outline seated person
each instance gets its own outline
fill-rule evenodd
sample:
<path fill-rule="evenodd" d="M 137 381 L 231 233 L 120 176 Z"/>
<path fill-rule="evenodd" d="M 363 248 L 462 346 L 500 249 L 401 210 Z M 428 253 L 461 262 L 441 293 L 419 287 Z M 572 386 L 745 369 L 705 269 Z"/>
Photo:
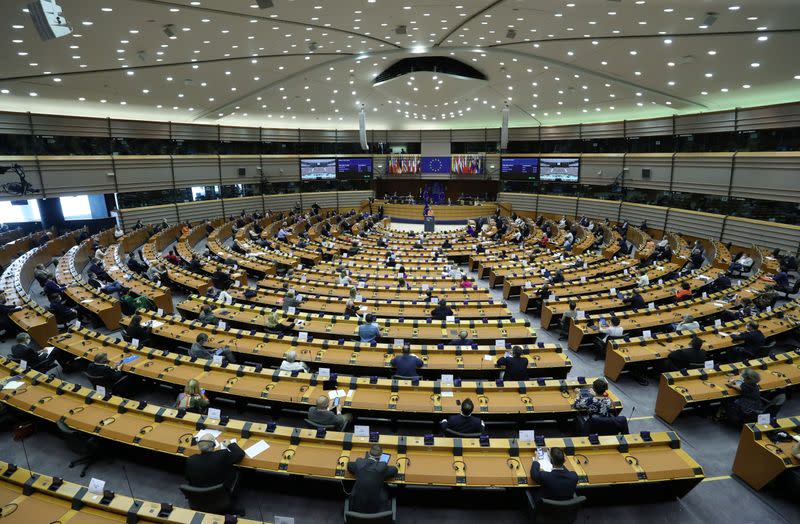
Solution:
<path fill-rule="evenodd" d="M 471 399 L 467 398 L 461 404 L 461 412 L 450 416 L 446 419 L 442 421 L 441 426 L 443 431 L 448 429 L 459 433 L 472 434 L 482 433 L 485 426 L 481 419 L 472 415 L 474 409 L 474 405 Z"/>
<path fill-rule="evenodd" d="M 546 499 L 551 500 L 568 500 L 573 498 L 578 481 L 578 477 L 576 473 L 568 470 L 564 467 L 565 461 L 565 456 L 563 450 L 559 448 L 551 448 L 549 451 L 549 458 L 552 466 L 552 471 L 548 472 L 541 470 L 541 464 L 536 460 L 533 461 L 530 475 L 532 480 L 540 486 L 535 495 L 536 500 Z M 545 447 L 544 452 L 548 452 Z"/>
<path fill-rule="evenodd" d="M 347 251 L 348 256 L 353 256 L 358 254 L 360 250 L 360 249 L 357 242 L 353 241 Z"/>
<path fill-rule="evenodd" d="M 739 377 L 732 376 L 727 385 L 739 393 L 738 397 L 730 397 L 725 399 L 715 417 L 719 421 L 726 421 L 735 426 L 740 426 L 744 423 L 754 421 L 762 411 L 764 406 L 761 397 L 759 373 L 749 368 L 745 368 Z"/>
<path fill-rule="evenodd" d="M 459 285 L 462 289 L 469 289 L 473 287 L 474 285 L 472 281 L 470 281 L 466 274 L 462 274 L 461 279 L 461 281 Z"/>
<path fill-rule="evenodd" d="M 788 274 L 786 271 L 781 270 L 776 274 L 772 277 L 775 283 L 775 288 L 780 291 L 785 292 L 790 291 L 791 286 Z"/>
<path fill-rule="evenodd" d="M 691 364 L 703 364 L 707 359 L 707 353 L 702 348 L 704 340 L 694 335 L 690 342 L 690 347 L 688 348 L 671 351 L 668 356 L 668 364 L 671 371 L 676 371 L 689 368 Z"/>
<path fill-rule="evenodd" d="M 728 274 L 723 273 L 712 282 L 709 286 L 709 292 L 716 292 L 723 291 L 731 287 L 732 283 L 730 278 Z"/>
<path fill-rule="evenodd" d="M 474 342 L 468 338 L 469 334 L 467 330 L 461 329 L 458 334 L 458 338 L 451 340 L 451 344 L 459 346 L 471 346 Z"/>
<path fill-rule="evenodd" d="M 296 351 L 290 349 L 285 355 L 284 359 L 281 364 L 279 369 L 282 371 L 296 371 L 309 372 L 309 368 L 307 364 L 301 361 L 297 361 L 297 356 Z"/>
<path fill-rule="evenodd" d="M 763 292 L 759 293 L 753 300 L 754 305 L 760 310 L 763 311 L 770 307 L 774 306 L 778 298 L 778 294 L 776 291 L 776 285 L 768 285 Z"/>
<path fill-rule="evenodd" d="M 93 362 L 89 364 L 86 370 L 86 374 L 105 385 L 108 389 L 108 393 L 118 394 L 124 396 L 130 393 L 133 379 L 121 371 L 122 362 L 113 367 L 109 364 L 108 355 L 104 352 L 100 352 L 95 355 Z"/>
<path fill-rule="evenodd" d="M 207 349 L 204 345 L 208 340 L 208 335 L 205 333 L 201 333 L 197 335 L 196 340 L 191 346 L 189 352 L 189 356 L 199 359 L 213 359 L 214 356 L 223 356 L 230 364 L 237 364 L 237 360 L 230 349 L 226 347 L 213 350 Z"/>
<path fill-rule="evenodd" d="M 233 303 L 233 299 L 229 292 L 225 289 L 222 289 L 217 296 L 217 300 L 221 302 L 226 305 L 230 305 Z"/>
<path fill-rule="evenodd" d="M 737 346 L 733 351 L 739 351 L 745 358 L 764 357 L 763 348 L 766 342 L 766 338 L 759 329 L 759 324 L 755 321 L 749 321 L 744 332 L 731 335 L 731 339 L 736 342 L 741 342 L 741 345 Z"/>
<path fill-rule="evenodd" d="M 609 338 L 622 338 L 624 335 L 624 329 L 621 325 L 620 317 L 615 316 L 611 317 L 610 326 L 605 319 L 600 319 L 598 330 L 606 336 L 602 338 L 603 345 L 605 345 Z"/>
<path fill-rule="evenodd" d="M 401 355 L 395 357 L 390 361 L 390 365 L 395 369 L 395 375 L 403 377 L 407 377 L 418 378 L 417 369 L 424 367 L 424 362 L 416 356 L 412 354 L 410 346 L 407 344 L 403 346 Z"/>
<path fill-rule="evenodd" d="M 608 394 L 608 383 L 602 378 L 598 378 L 593 382 L 591 390 L 575 388 L 575 397 L 572 404 L 573 409 L 584 410 L 589 418 L 596 415 L 597 416 L 605 417 L 613 415 L 612 408 L 612 401 Z"/>
<path fill-rule="evenodd" d="M 649 277 L 645 268 L 639 270 L 637 281 L 637 287 L 641 287 L 648 286 L 650 282 Z"/>
<path fill-rule="evenodd" d="M 190 455 L 186 460 L 185 475 L 188 484 L 197 488 L 203 488 L 222 484 L 232 497 L 237 489 L 239 475 L 236 466 L 245 456 L 245 452 L 234 442 L 223 440 L 221 449 L 217 450 L 217 443 L 212 433 L 205 433 L 197 439 L 197 445 L 200 453 Z"/>
<path fill-rule="evenodd" d="M 131 317 L 129 325 L 124 328 L 124 334 L 132 340 L 137 339 L 143 345 L 148 345 L 151 340 L 152 331 L 150 327 L 142 325 L 142 318 L 140 314 L 136 314 Z"/>
<path fill-rule="evenodd" d="M 31 338 L 29 334 L 25 332 L 21 332 L 16 335 L 16 342 L 11 349 L 11 356 L 16 359 L 26 362 L 28 368 L 41 372 L 46 372 L 55 366 L 57 360 L 56 357 L 61 350 L 55 349 L 51 350 L 50 354 L 43 349 L 37 350 L 31 347 Z"/>
<path fill-rule="evenodd" d="M 431 312 L 431 318 L 435 320 L 446 320 L 446 317 L 454 315 L 453 311 L 447 304 L 446 299 L 440 299 L 438 303 L 435 308 Z"/>
<path fill-rule="evenodd" d="M 316 401 L 316 405 L 309 408 L 308 414 L 307 418 L 312 422 L 319 425 L 329 426 L 330 425 L 335 426 L 337 430 L 342 431 L 345 429 L 352 419 L 352 414 L 342 414 L 342 407 L 343 401 L 336 402 L 327 395 L 320 395 Z"/>
<path fill-rule="evenodd" d="M 745 253 L 740 253 L 735 259 L 729 267 L 729 271 L 734 271 L 742 273 L 746 273 L 749 272 L 753 265 L 753 259 L 749 254 Z"/>
<path fill-rule="evenodd" d="M 266 332 L 274 334 L 281 334 L 291 330 L 295 324 L 293 320 L 287 319 L 281 319 L 281 315 L 276 309 L 275 311 L 270 312 L 265 322 Z"/>
<path fill-rule="evenodd" d="M 301 299 L 297 297 L 297 292 L 293 289 L 289 289 L 286 293 L 283 300 L 282 307 L 283 312 L 288 312 L 290 308 L 295 308 L 295 310 L 298 308 L 301 302 Z"/>
<path fill-rule="evenodd" d="M 218 325 L 219 320 L 214 314 L 211 305 L 205 303 L 202 307 L 197 319 L 200 323 L 207 324 Z"/>
<path fill-rule="evenodd" d="M 561 283 L 565 281 L 562 270 L 558 269 L 559 270 L 556 270 L 554 275 L 550 278 L 550 283 L 552 284 L 556 284 Z"/>
<path fill-rule="evenodd" d="M 752 300 L 749 298 L 743 298 L 738 309 L 729 309 L 722 312 L 722 320 L 726 322 L 737 320 L 742 320 L 757 313 L 757 311 L 753 304 Z"/>
<path fill-rule="evenodd" d="M 496 367 L 500 367 L 504 368 L 503 380 L 510 381 L 525 381 L 528 377 L 527 366 L 528 368 L 528 359 L 523 357 L 523 350 L 521 346 L 517 345 L 512 347 L 512 354 L 510 355 L 507 353 L 496 362 Z"/>
<path fill-rule="evenodd" d="M 695 330 L 700 328 L 700 324 L 696 321 L 692 315 L 685 315 L 682 320 L 682 321 L 674 325 L 674 331 L 682 331 Z"/>
<path fill-rule="evenodd" d="M 63 296 L 63 293 L 66 288 L 58 284 L 54 278 L 50 278 L 45 281 L 43 288 L 43 292 L 48 296 L 54 295 Z"/>
<path fill-rule="evenodd" d="M 385 480 L 396 475 L 398 471 L 395 466 L 390 466 L 380 460 L 383 453 L 380 445 L 373 444 L 366 458 L 358 458 L 348 462 L 348 471 L 355 476 L 356 480 L 349 498 L 349 507 L 351 511 L 369 514 L 387 511 L 391 510 L 391 502 L 385 486 Z"/>
<path fill-rule="evenodd" d="M 642 309 L 646 309 L 647 305 L 644 299 L 641 295 L 638 290 L 634 289 L 631 294 L 631 295 L 623 299 L 623 303 L 629 305 L 633 310 Z"/>
<path fill-rule="evenodd" d="M 187 411 L 198 413 L 205 413 L 210 403 L 205 394 L 205 390 L 202 389 L 198 380 L 194 379 L 190 379 L 187 383 L 183 392 L 178 395 L 174 407 L 177 409 L 183 409 Z"/>
<path fill-rule="evenodd" d="M 365 322 L 360 325 L 358 329 L 358 334 L 361 342 L 365 342 L 370 343 L 377 340 L 382 335 L 377 324 L 375 315 L 371 314 L 367 314 Z"/>
<path fill-rule="evenodd" d="M 74 320 L 78 319 L 78 314 L 77 310 L 66 305 L 59 294 L 52 294 L 48 296 L 50 303 L 48 309 L 55 317 L 58 324 L 66 324 Z"/>
<path fill-rule="evenodd" d="M 674 298 L 676 302 L 692 298 L 692 293 L 690 285 L 688 281 L 683 281 L 680 285 L 680 289 L 675 290 Z"/>

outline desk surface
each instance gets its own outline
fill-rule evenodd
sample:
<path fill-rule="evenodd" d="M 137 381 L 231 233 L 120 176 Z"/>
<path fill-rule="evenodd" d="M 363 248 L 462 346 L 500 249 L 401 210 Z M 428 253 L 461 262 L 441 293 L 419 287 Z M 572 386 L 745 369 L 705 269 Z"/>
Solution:
<path fill-rule="evenodd" d="M 191 439 L 200 428 L 219 430 L 218 440 L 236 438 L 243 450 L 263 440 L 269 448 L 252 458 L 245 457 L 240 466 L 264 471 L 289 473 L 336 479 L 351 478 L 346 466 L 352 457 L 363 457 L 371 444 L 368 437 L 330 431 L 318 438 L 317 431 L 231 420 L 222 426 L 220 421 L 193 414 L 110 396 L 103 398 L 96 391 L 30 371 L 22 377 L 23 385 L 16 389 L 0 391 L 0 401 L 38 417 L 53 421 L 61 418 L 74 429 L 129 445 L 177 456 L 187 456 L 198 452 Z M 379 435 L 378 441 L 399 469 L 399 475 L 390 482 L 425 485 L 491 487 L 525 487 L 533 485 L 528 475 L 536 444 L 509 439 L 490 439 L 488 447 L 481 446 L 479 439 L 435 438 L 433 445 L 426 445 L 422 437 Z M 621 437 L 600 437 L 598 444 L 591 444 L 587 438 L 545 439 L 544 445 L 565 448 L 567 452 L 567 467 L 578 473 L 581 486 L 617 486 L 683 482 L 687 491 L 704 477 L 703 470 L 680 446 L 680 441 L 674 433 L 653 433 L 646 443 L 639 434 Z M 0 380 L 17 372 L 17 365 L 4 360 L 0 364 Z"/>
<path fill-rule="evenodd" d="M 740 435 L 740 439 L 732 469 L 734 474 L 741 478 L 754 489 L 760 490 L 786 470 L 800 466 L 800 459 L 790 454 L 795 441 L 783 442 L 774 442 L 772 439 L 778 431 L 783 431 L 791 436 L 800 435 L 800 418 L 796 417 L 779 418 L 772 424 L 767 425 L 751 424 L 745 424 Z"/>

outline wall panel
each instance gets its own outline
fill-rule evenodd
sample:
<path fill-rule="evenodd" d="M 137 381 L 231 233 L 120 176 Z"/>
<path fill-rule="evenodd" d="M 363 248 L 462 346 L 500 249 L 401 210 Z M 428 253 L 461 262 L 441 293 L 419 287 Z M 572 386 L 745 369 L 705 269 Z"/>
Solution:
<path fill-rule="evenodd" d="M 642 224 L 642 222 L 646 220 L 649 227 L 656 229 L 664 229 L 666 222 L 668 208 L 643 204 L 623 203 L 621 207 L 620 217 L 620 221 L 627 221 L 631 224 L 638 226 Z"/>
<path fill-rule="evenodd" d="M 648 136 L 660 136 L 673 134 L 673 117 L 665 117 L 663 118 L 640 120 L 631 120 L 625 122 L 625 136 L 629 137 Z"/>
<path fill-rule="evenodd" d="M 219 185 L 219 161 L 217 155 L 173 155 L 173 162 L 176 188 L 182 188 L 195 186 L 212 185 Z"/>
<path fill-rule="evenodd" d="M 300 141 L 304 142 L 325 143 L 332 143 L 336 142 L 336 130 L 313 130 L 301 129 L 299 131 Z"/>
<path fill-rule="evenodd" d="M 720 215 L 690 211 L 674 208 L 670 208 L 667 220 L 667 230 L 690 236 L 709 239 L 719 239 L 722 231 L 724 216 Z M 659 227 L 654 222 L 652 227 Z"/>
<path fill-rule="evenodd" d="M 742 218 L 727 217 L 723 238 L 723 242 L 731 242 L 735 245 L 746 247 L 752 245 L 755 241 L 758 245 L 772 249 L 777 248 L 796 254 L 800 249 L 800 227 L 746 219 Z"/>
<path fill-rule="evenodd" d="M 714 112 L 686 115 L 679 115 L 675 117 L 675 131 L 677 135 L 686 134 L 728 132 L 735 131 L 735 111 L 721 111 L 719 112 Z"/>
<path fill-rule="evenodd" d="M 114 170 L 110 156 L 62 157 L 48 156 L 41 156 L 39 159 L 44 187 L 46 187 L 49 196 L 82 194 L 111 193 L 115 192 Z"/>
<path fill-rule="evenodd" d="M 31 131 L 28 114 L 24 113 L 0 112 L 0 134 L 8 134 L 29 135 Z"/>
<path fill-rule="evenodd" d="M 451 132 L 452 142 L 484 142 L 486 135 L 484 129 L 453 129 Z M 509 130 L 510 135 L 512 130 Z"/>
<path fill-rule="evenodd" d="M 32 198 L 43 196 L 41 179 L 37 165 L 35 156 L 0 156 L 0 165 L 9 165 L 17 164 L 21 166 L 26 175 L 26 181 L 30 183 L 34 190 L 39 191 L 29 197 Z M 0 176 L 0 183 L 18 182 L 18 177 L 12 172 L 8 172 Z M 2 193 L 0 193 L 0 200 L 12 200 L 19 199 L 19 196 Z M 48 192 L 47 196 L 50 196 Z"/>
<path fill-rule="evenodd" d="M 176 140 L 192 140 L 215 141 L 219 139 L 219 131 L 218 126 L 214 125 L 188 124 L 186 123 L 172 123 L 172 137 Z"/>
<path fill-rule="evenodd" d="M 338 202 L 341 209 L 357 208 L 363 201 L 365 201 L 374 196 L 374 192 L 370 190 L 365 191 L 340 191 L 338 194 Z M 375 208 L 373 211 L 377 211 Z"/>
<path fill-rule="evenodd" d="M 264 213 L 264 204 L 262 196 L 258 196 L 233 198 L 229 198 L 223 199 L 225 213 L 228 217 L 233 216 L 238 216 L 243 211 L 248 214 L 255 212 Z"/>
<path fill-rule="evenodd" d="M 119 210 L 119 217 L 125 232 L 131 231 L 138 220 L 141 220 L 143 224 L 159 224 L 164 218 L 171 224 L 178 223 L 177 210 L 174 204 L 164 205 Z"/>
<path fill-rule="evenodd" d="M 580 125 L 568 125 L 566 126 L 545 126 L 541 127 L 541 140 L 555 140 L 580 139 Z"/>
<path fill-rule="evenodd" d="M 624 137 L 624 124 L 623 120 L 618 122 L 599 123 L 589 124 L 583 124 L 581 127 L 581 139 L 604 138 Z"/>
<path fill-rule="evenodd" d="M 263 170 L 264 175 L 270 183 L 285 182 L 299 182 L 299 159 L 292 157 L 266 156 L 262 156 Z"/>
<path fill-rule="evenodd" d="M 72 136 L 95 137 L 109 137 L 109 125 L 107 120 L 102 118 L 77 118 L 69 116 L 48 115 L 34 114 L 32 117 L 34 134 L 39 135 L 53 135 Z"/>
<path fill-rule="evenodd" d="M 127 192 L 169 189 L 173 187 L 170 155 L 151 155 L 149 156 L 118 156 L 114 157 L 118 187 L 120 192 Z"/>
<path fill-rule="evenodd" d="M 737 197 L 783 201 L 800 202 L 800 152 L 777 152 L 775 153 L 737 153 L 735 160 L 735 165 L 731 196 Z"/>
<path fill-rule="evenodd" d="M 223 184 L 254 184 L 259 183 L 261 176 L 261 160 L 259 155 L 220 155 L 220 161 Z M 239 170 L 241 168 L 245 169 L 245 176 L 239 176 Z"/>
<path fill-rule="evenodd" d="M 651 153 L 649 154 L 630 154 L 626 155 L 625 166 L 628 170 L 625 175 L 624 183 L 626 187 L 632 187 L 665 191 L 669 190 L 672 160 L 673 153 Z M 642 178 L 642 170 L 650 169 L 650 178 Z"/>
<path fill-rule="evenodd" d="M 800 127 L 800 103 L 792 103 L 773 106 L 740 109 L 738 113 L 737 129 L 740 131 L 747 131 L 761 129 L 775 129 L 795 127 Z"/>
<path fill-rule="evenodd" d="M 498 193 L 497 198 L 498 202 L 503 202 L 511 204 L 513 211 L 523 211 L 534 212 L 537 208 L 537 203 L 538 195 L 529 193 L 517 193 L 504 192 Z"/>
<path fill-rule="evenodd" d="M 623 162 L 624 154 L 585 154 L 581 155 L 580 180 L 580 184 L 604 185 L 608 185 L 612 184 L 617 176 L 621 174 L 623 167 Z"/>
<path fill-rule="evenodd" d="M 603 220 L 607 218 L 613 222 L 617 221 L 620 210 L 620 202 L 616 201 L 581 198 L 578 201 L 578 216 L 584 216 L 597 220 Z"/>
<path fill-rule="evenodd" d="M 111 127 L 111 135 L 116 138 L 136 138 L 166 140 L 170 139 L 170 122 L 153 122 L 133 120 L 118 120 L 112 119 L 110 123 Z"/>
<path fill-rule="evenodd" d="M 420 130 L 387 130 L 388 140 L 386 140 L 390 143 L 419 142 L 421 141 Z"/>
<path fill-rule="evenodd" d="M 302 207 L 307 210 L 316 202 L 321 208 L 337 208 L 338 203 L 336 191 L 331 191 L 329 192 L 313 192 L 303 193 L 298 197 L 302 199 Z"/>
<path fill-rule="evenodd" d="M 259 142 L 259 128 L 240 127 L 228 126 L 220 126 L 219 129 L 220 141 L 258 142 Z"/>
<path fill-rule="evenodd" d="M 178 214 L 181 222 L 192 222 L 223 217 L 223 209 L 221 200 L 211 200 L 209 201 L 188 202 L 177 204 Z"/>
<path fill-rule="evenodd" d="M 296 192 L 292 194 L 278 195 L 265 195 L 264 198 L 265 208 L 274 212 L 289 210 L 294 207 L 295 202 L 299 201 L 300 197 Z"/>
<path fill-rule="evenodd" d="M 733 153 L 677 153 L 675 157 L 675 165 L 673 183 L 673 191 L 710 194 L 723 196 L 727 196 L 733 158 Z"/>
<path fill-rule="evenodd" d="M 565 215 L 568 217 L 574 217 L 576 213 L 576 198 L 572 197 L 562 197 L 547 195 L 539 195 L 538 202 L 538 213 L 541 214 L 547 213 L 557 215 Z"/>

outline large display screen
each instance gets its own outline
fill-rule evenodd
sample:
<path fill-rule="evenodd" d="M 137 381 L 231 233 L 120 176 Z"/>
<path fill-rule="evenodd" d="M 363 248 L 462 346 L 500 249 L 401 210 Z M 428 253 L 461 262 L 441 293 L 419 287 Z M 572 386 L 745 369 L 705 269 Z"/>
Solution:
<path fill-rule="evenodd" d="M 451 155 L 451 172 L 456 174 L 473 175 L 480 175 L 484 173 L 484 156 L 475 154 L 464 154 L 460 155 Z"/>
<path fill-rule="evenodd" d="M 576 158 L 540 158 L 540 180 L 546 182 L 578 183 L 579 179 L 579 169 L 580 159 Z"/>
<path fill-rule="evenodd" d="M 337 176 L 341 179 L 367 179 L 372 177 L 373 169 L 372 158 L 368 157 L 364 157 L 360 158 L 340 158 L 337 162 Z"/>
<path fill-rule="evenodd" d="M 335 180 L 336 176 L 336 161 L 335 157 L 330 159 L 300 159 L 300 164 L 301 180 Z"/>
<path fill-rule="evenodd" d="M 535 180 L 539 169 L 539 159 L 530 157 L 501 157 L 501 179 L 506 180 Z"/>
<path fill-rule="evenodd" d="M 420 155 L 392 155 L 388 157 L 387 168 L 387 174 L 420 174 Z"/>
<path fill-rule="evenodd" d="M 421 162 L 421 173 L 429 173 L 450 174 L 450 156 L 436 156 L 434 157 L 422 157 Z"/>

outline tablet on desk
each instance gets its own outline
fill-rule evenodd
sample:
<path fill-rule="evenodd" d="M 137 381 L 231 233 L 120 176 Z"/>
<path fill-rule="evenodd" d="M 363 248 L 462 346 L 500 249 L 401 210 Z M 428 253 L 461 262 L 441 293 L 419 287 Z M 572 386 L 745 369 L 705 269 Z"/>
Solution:
<path fill-rule="evenodd" d="M 390 459 L 391 455 L 386 453 L 382 453 L 381 458 L 380 456 L 379 462 L 385 463 L 389 464 L 388 463 Z M 370 458 L 370 456 L 369 452 L 366 452 L 364 458 Z"/>

